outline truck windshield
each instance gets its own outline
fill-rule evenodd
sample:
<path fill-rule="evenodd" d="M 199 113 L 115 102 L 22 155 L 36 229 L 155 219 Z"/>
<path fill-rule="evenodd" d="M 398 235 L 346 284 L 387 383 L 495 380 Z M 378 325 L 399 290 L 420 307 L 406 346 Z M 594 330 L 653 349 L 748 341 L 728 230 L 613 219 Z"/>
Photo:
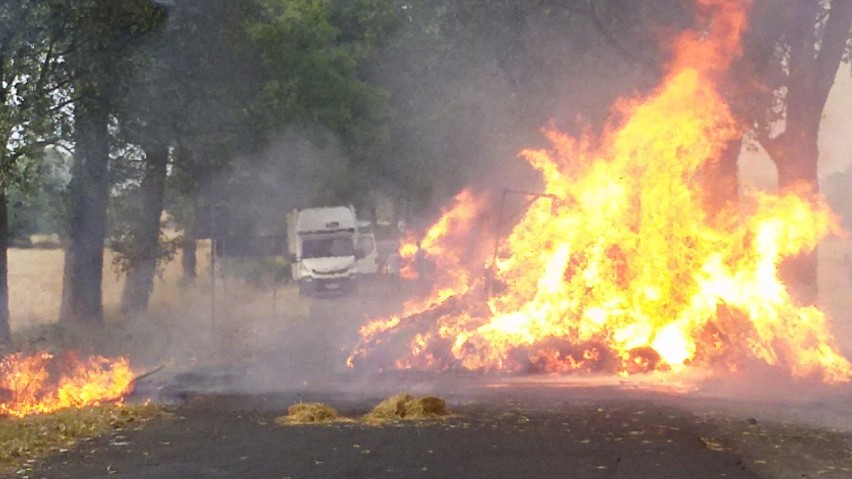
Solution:
<path fill-rule="evenodd" d="M 316 239 L 304 240 L 302 243 L 302 258 L 308 258 L 336 257 L 345 256 L 354 256 L 354 246 L 351 238 L 327 238 L 325 239 Z"/>

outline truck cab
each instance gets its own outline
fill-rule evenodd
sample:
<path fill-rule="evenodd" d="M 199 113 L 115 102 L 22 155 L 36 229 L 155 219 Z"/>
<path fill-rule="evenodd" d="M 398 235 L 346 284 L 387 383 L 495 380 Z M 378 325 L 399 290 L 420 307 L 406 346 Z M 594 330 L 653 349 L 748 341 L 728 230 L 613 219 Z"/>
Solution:
<path fill-rule="evenodd" d="M 358 273 L 358 254 L 356 254 L 358 230 L 354 207 L 333 207 L 309 208 L 295 210 L 288 215 L 288 246 L 290 257 L 292 278 L 298 282 L 300 294 L 353 290 L 357 289 Z"/>

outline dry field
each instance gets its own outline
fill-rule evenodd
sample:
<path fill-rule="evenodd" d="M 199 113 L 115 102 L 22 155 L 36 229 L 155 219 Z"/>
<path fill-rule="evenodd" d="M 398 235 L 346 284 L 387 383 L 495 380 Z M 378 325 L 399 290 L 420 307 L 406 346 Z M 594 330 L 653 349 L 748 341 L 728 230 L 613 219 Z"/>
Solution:
<path fill-rule="evenodd" d="M 11 249 L 9 253 L 10 305 L 13 331 L 21 331 L 30 327 L 55 322 L 60 305 L 63 256 L 62 249 Z M 285 323 L 307 317 L 307 303 L 300 299 L 292 287 L 283 287 L 277 293 L 274 304 L 271 290 L 261 291 L 233 280 L 218 282 L 216 312 L 219 318 L 240 318 L 240 321 L 227 321 L 227 327 L 258 331 L 257 336 L 262 338 L 270 328 L 277 329 Z M 198 251 L 198 278 L 194 287 L 181 287 L 181 273 L 179 257 L 166 266 L 156 282 L 149 315 L 162 318 L 173 326 L 176 322 L 182 325 L 175 334 L 192 333 L 198 327 L 209 330 L 210 312 L 209 245 L 201 242 Z M 828 313 L 841 346 L 848 355 L 852 355 L 852 240 L 833 238 L 824 242 L 820 250 L 820 306 Z M 103 292 L 106 318 L 117 318 L 123 280 L 111 267 L 112 256 L 108 250 L 105 257 Z"/>
<path fill-rule="evenodd" d="M 9 253 L 10 310 L 13 331 L 31 326 L 53 322 L 58 318 L 61 299 L 64 252 L 60 249 L 25 249 L 11 248 Z M 164 268 L 161 277 L 156 280 L 151 305 L 155 307 L 165 307 L 178 304 L 181 300 L 181 292 L 178 286 L 181 278 L 180 261 L 179 256 Z M 103 297 L 106 316 L 113 316 L 118 310 L 124 281 L 122 275 L 118 274 L 112 265 L 113 256 L 110 250 L 105 250 L 103 274 Z M 199 287 L 209 287 L 209 245 L 202 244 L 199 248 L 198 283 Z"/>
<path fill-rule="evenodd" d="M 107 250 L 105 256 L 103 294 L 106 328 L 64 328 L 56 324 L 60 307 L 62 288 L 63 251 L 58 249 L 11 249 L 9 253 L 10 307 L 12 328 L 18 339 L 19 347 L 55 347 L 59 349 L 71 348 L 111 355 L 128 354 L 138 363 L 151 365 L 165 360 L 181 362 L 212 361 L 237 362 L 255 352 L 272 347 L 282 331 L 308 316 L 308 303 L 299 298 L 296 288 L 285 285 L 276 291 L 255 288 L 235 279 L 217 279 L 215 312 L 213 316 L 209 262 L 209 243 L 201 243 L 198 249 L 198 276 L 195 284 L 187 286 L 182 280 L 180 257 L 166 265 L 160 276 L 156 279 L 148 313 L 143 316 L 127 317 L 121 314 L 119 309 L 123 280 L 112 267 L 112 254 Z"/>

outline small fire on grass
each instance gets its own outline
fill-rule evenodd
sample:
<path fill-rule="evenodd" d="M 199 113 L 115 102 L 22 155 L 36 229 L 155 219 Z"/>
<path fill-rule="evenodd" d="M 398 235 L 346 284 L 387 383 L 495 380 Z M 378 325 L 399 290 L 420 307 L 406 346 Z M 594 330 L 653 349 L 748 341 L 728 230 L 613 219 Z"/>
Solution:
<path fill-rule="evenodd" d="M 131 369 L 127 358 L 110 359 L 100 356 L 81 358 L 74 353 L 68 353 L 58 356 L 45 352 L 28 355 L 17 352 L 0 359 L 0 415 L 22 417 L 34 414 L 47 413 L 69 408 L 81 408 L 111 402 L 118 402 L 131 392 L 135 383 L 135 376 Z"/>
<path fill-rule="evenodd" d="M 560 373 L 587 372 L 606 374 L 734 374 L 754 361 L 775 367 L 795 378 L 811 378 L 828 383 L 848 382 L 852 376 L 852 365 L 840 352 L 826 316 L 814 306 L 798 303 L 779 274 L 779 265 L 789 259 L 812 251 L 825 236 L 840 231 L 837 220 L 822 197 L 804 185 L 777 193 L 746 190 L 739 205 L 712 214 L 705 207 L 705 199 L 715 194 L 711 183 L 705 183 L 706 167 L 719 161 L 729 143 L 745 134 L 717 87 L 733 59 L 738 56 L 749 2 L 737 0 L 699 0 L 698 27 L 679 36 L 663 82 L 647 96 L 619 101 L 601 135 L 585 134 L 577 139 L 552 127 L 544 131 L 551 148 L 522 150 L 520 157 L 541 174 L 543 190 L 502 242 L 494 257 L 470 247 L 486 202 L 467 189 L 418 242 L 410 241 L 400 250 L 401 257 L 418 260 L 417 254 L 431 257 L 432 293 L 405 303 L 402 314 L 370 322 L 360 329 L 361 339 L 347 363 L 372 370 L 405 369 Z M 491 272 L 488 280 L 481 273 L 484 263 Z"/>

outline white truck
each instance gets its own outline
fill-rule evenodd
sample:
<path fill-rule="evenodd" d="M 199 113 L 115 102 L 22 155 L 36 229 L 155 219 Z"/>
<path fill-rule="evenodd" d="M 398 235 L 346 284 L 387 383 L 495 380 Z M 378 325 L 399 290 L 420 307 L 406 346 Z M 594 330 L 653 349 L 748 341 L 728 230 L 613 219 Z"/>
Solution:
<path fill-rule="evenodd" d="M 371 272 L 368 264 L 371 258 L 376 263 L 375 241 L 372 234 L 360 232 L 354 208 L 350 206 L 309 208 L 292 211 L 287 218 L 288 246 L 290 257 L 292 278 L 299 283 L 299 294 L 308 294 L 326 291 L 357 291 L 359 274 Z M 371 246 L 372 251 L 367 251 L 367 246 Z"/>

